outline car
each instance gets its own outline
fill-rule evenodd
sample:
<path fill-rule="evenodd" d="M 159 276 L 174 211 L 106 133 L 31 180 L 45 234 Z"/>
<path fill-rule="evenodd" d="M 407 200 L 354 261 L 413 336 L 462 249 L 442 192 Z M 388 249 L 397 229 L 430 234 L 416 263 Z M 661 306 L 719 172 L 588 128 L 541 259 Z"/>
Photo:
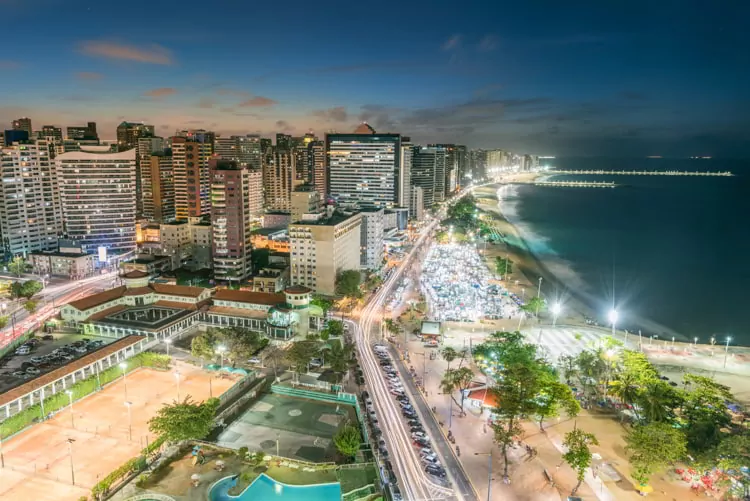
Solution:
<path fill-rule="evenodd" d="M 43 336 L 42 335 L 42 340 L 53 340 L 54 338 L 54 336 L 50 334 L 48 334 Z"/>
<path fill-rule="evenodd" d="M 28 367 L 25 372 L 31 375 L 36 375 L 40 374 L 41 371 L 38 368 L 34 367 Z"/>
<path fill-rule="evenodd" d="M 409 403 L 399 402 L 402 408 L 402 409 L 407 410 L 413 411 L 414 410 L 413 406 Z"/>
<path fill-rule="evenodd" d="M 40 340 L 36 338 L 30 338 L 25 344 L 32 346 L 37 346 L 40 342 Z"/>
<path fill-rule="evenodd" d="M 420 450 L 420 455 L 436 455 L 434 451 L 429 447 L 425 447 Z"/>
<path fill-rule="evenodd" d="M 313 358 L 309 363 L 309 366 L 314 368 L 321 367 L 323 364 L 322 360 L 317 358 Z"/>
<path fill-rule="evenodd" d="M 261 359 L 258 357 L 250 357 L 252 358 L 248 359 L 248 363 L 251 364 L 259 365 L 261 363 Z"/>
<path fill-rule="evenodd" d="M 89 350 L 84 346 L 77 346 L 74 351 L 81 354 L 85 353 Z"/>
<path fill-rule="evenodd" d="M 418 419 L 409 419 L 406 423 L 410 426 L 422 426 L 421 421 Z"/>
<path fill-rule="evenodd" d="M 26 377 L 30 374 L 28 374 L 24 371 L 20 371 L 14 371 L 12 374 L 13 376 L 18 377 Z"/>
<path fill-rule="evenodd" d="M 35 356 L 36 357 L 31 357 L 29 361 L 33 364 L 38 364 L 42 363 L 45 359 L 45 357 Z"/>
<path fill-rule="evenodd" d="M 425 464 L 429 464 L 437 467 L 441 466 L 439 461 L 436 455 L 425 455 L 420 458 L 424 465 Z"/>
<path fill-rule="evenodd" d="M 404 395 L 404 393 L 403 389 L 392 389 L 390 390 L 391 394 L 392 394 L 396 396 Z"/>
<path fill-rule="evenodd" d="M 31 352 L 31 348 L 25 345 L 19 347 L 15 352 L 16 355 L 27 355 Z"/>
<path fill-rule="evenodd" d="M 415 418 L 417 417 L 416 413 L 412 410 L 412 411 L 404 409 L 402 409 L 402 415 L 407 418 Z"/>
<path fill-rule="evenodd" d="M 417 438 L 413 440 L 413 445 L 415 445 L 417 447 L 425 447 L 429 445 L 429 442 L 425 441 L 427 440 Z"/>
<path fill-rule="evenodd" d="M 384 447 L 381 447 L 378 449 L 381 455 L 386 458 L 389 456 L 388 450 Z"/>
<path fill-rule="evenodd" d="M 418 439 L 429 440 L 429 437 L 423 432 L 412 432 L 411 435 L 413 439 Z"/>
<path fill-rule="evenodd" d="M 361 392 L 362 397 L 365 399 L 369 398 L 369 392 L 366 390 L 365 390 Z"/>
<path fill-rule="evenodd" d="M 414 426 L 410 427 L 410 432 L 413 433 L 419 432 L 424 433 L 424 429 L 420 426 Z"/>
<path fill-rule="evenodd" d="M 446 476 L 445 470 L 441 467 L 430 465 L 425 466 L 425 470 L 428 474 L 441 478 L 445 478 Z"/>

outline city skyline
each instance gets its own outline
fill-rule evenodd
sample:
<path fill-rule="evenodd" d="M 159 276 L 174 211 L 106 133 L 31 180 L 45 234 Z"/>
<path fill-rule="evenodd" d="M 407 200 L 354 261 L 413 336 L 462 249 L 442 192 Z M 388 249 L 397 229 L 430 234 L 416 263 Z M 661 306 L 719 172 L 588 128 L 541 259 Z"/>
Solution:
<path fill-rule="evenodd" d="M 286 7 L 301 14 L 290 21 L 279 16 L 274 6 L 226 2 L 220 22 L 199 24 L 189 12 L 199 4 L 186 1 L 178 12 L 165 2 L 142 3 L 149 15 L 143 16 L 138 4 L 114 14 L 112 6 L 66 5 L 50 0 L 35 7 L 7 0 L 0 4 L 11 37 L 20 41 L 27 27 L 20 21 L 32 13 L 44 36 L 31 37 L 22 50 L 8 51 L 0 59 L 4 79 L 0 83 L 0 122 L 29 115 L 37 126 L 52 124 L 63 127 L 97 121 L 102 139 L 113 139 L 115 126 L 122 120 L 152 122 L 163 137 L 183 128 L 206 128 L 222 134 L 258 134 L 348 131 L 364 120 L 380 131 L 405 134 L 416 143 L 457 143 L 473 148 L 499 148 L 544 155 L 584 155 L 745 156 L 748 67 L 743 61 L 748 36 L 737 26 L 742 16 L 688 6 L 676 11 L 665 5 L 619 8 L 590 3 L 577 10 L 542 1 L 528 6 L 463 6 L 445 23 L 445 11 L 456 7 L 448 3 L 401 5 L 343 5 L 328 11 L 293 2 Z"/>

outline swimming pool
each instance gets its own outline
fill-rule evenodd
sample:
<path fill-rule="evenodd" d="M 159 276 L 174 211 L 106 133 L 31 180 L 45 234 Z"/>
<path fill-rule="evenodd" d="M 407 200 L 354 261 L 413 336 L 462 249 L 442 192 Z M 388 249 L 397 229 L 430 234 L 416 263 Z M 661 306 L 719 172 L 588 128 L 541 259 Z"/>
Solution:
<path fill-rule="evenodd" d="M 209 501 L 264 501 L 268 500 L 289 501 L 336 501 L 341 499 L 341 489 L 339 483 L 332 483 L 302 486 L 287 485 L 276 481 L 264 474 L 260 474 L 239 496 L 228 495 L 228 490 L 236 485 L 236 476 L 227 477 L 215 483 L 210 489 L 208 495 Z"/>

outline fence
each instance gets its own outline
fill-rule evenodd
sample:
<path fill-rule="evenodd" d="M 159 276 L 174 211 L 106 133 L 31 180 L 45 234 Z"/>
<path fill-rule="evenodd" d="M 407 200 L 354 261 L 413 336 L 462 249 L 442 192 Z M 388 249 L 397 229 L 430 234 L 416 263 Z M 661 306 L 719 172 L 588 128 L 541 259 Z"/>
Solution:
<path fill-rule="evenodd" d="M 303 398 L 340 404 L 352 405 L 354 407 L 363 437 L 363 443 L 369 443 L 368 434 L 358 400 L 355 395 L 343 392 L 339 392 L 335 394 L 280 385 L 272 385 L 271 389 L 272 393 Z"/>
<path fill-rule="evenodd" d="M 360 499 L 366 498 L 378 492 L 374 484 L 370 484 L 363 487 L 350 491 L 346 493 L 342 494 L 342 501 L 356 501 Z"/>

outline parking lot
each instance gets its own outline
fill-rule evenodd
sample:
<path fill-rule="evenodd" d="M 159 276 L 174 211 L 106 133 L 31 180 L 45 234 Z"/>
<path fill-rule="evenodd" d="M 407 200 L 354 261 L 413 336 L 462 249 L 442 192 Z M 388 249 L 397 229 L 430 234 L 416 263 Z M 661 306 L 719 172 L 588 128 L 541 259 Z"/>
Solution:
<path fill-rule="evenodd" d="M 474 244 L 434 244 L 430 249 L 422 269 L 421 283 L 424 294 L 430 304 L 433 319 L 441 321 L 475 322 L 481 318 L 496 319 L 516 315 L 519 306 L 507 295 L 507 291 L 500 285 L 492 284 L 494 278 L 478 252 Z"/>
<path fill-rule="evenodd" d="M 11 353 L 0 362 L 0 392 L 4 392 L 42 374 L 69 363 L 78 358 L 113 341 L 107 338 L 97 338 L 69 333 L 53 333 L 51 334 L 41 334 L 32 341 L 27 342 L 26 346 L 29 346 L 29 352 L 24 355 Z M 15 353 L 24 353 L 17 349 Z"/>

